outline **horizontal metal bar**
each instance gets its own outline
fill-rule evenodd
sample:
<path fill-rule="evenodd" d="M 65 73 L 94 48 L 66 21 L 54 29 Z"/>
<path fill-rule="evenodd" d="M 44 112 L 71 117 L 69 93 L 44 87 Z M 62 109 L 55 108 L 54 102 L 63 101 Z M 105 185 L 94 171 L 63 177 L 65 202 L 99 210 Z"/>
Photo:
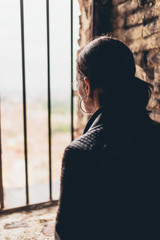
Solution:
<path fill-rule="evenodd" d="M 21 211 L 34 210 L 36 210 L 49 207 L 53 206 L 57 206 L 58 204 L 58 200 L 52 200 L 54 201 L 49 201 L 36 204 L 30 204 L 28 205 L 15 208 L 7 209 L 0 210 L 0 215 L 8 214 Z"/>

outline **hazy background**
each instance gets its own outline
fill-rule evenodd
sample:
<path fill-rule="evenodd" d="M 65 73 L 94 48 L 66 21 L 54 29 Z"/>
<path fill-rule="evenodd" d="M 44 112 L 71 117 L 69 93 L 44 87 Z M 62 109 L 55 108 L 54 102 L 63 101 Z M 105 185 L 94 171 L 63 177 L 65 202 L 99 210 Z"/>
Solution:
<path fill-rule="evenodd" d="M 47 50 L 46 19 L 46 0 L 24 0 L 24 16 L 25 38 L 26 71 L 26 76 L 27 94 L 38 95 L 47 91 Z M 19 0 L 0 0 L 0 65 L 1 93 L 3 96 L 7 93 L 14 92 L 21 92 L 22 87 L 21 52 L 20 12 L 20 7 Z M 50 0 L 50 45 L 51 67 L 51 82 L 55 90 L 54 97 L 59 98 L 61 92 L 61 97 L 65 98 L 70 96 L 69 88 L 70 80 L 70 0 Z M 74 58 L 76 58 L 76 50 L 78 47 L 77 41 L 79 32 L 78 25 L 78 15 L 80 14 L 79 9 L 78 1 L 74 1 Z"/>
<path fill-rule="evenodd" d="M 0 0 L 0 87 L 1 93 L 2 153 L 3 180 L 5 199 L 5 207 L 10 208 L 25 205 L 25 176 L 24 153 L 23 118 L 22 87 L 22 72 L 21 49 L 20 4 L 20 0 Z M 47 100 L 47 41 L 46 18 L 46 0 L 24 0 L 25 57 L 26 77 L 27 128 L 28 142 L 28 159 L 29 191 L 30 203 L 35 203 L 49 200 L 49 192 L 48 181 L 49 177 L 48 154 L 48 123 Z M 59 195 L 61 163 L 64 150 L 71 140 L 71 131 L 70 127 L 71 121 L 70 115 L 71 75 L 71 35 L 70 20 L 71 16 L 69 0 L 50 0 L 50 58 L 51 80 L 51 92 L 52 112 L 51 116 L 52 134 L 52 170 L 53 192 L 53 198 L 57 199 Z M 80 15 L 78 0 L 74 1 L 74 81 L 75 79 L 75 61 L 78 48 L 77 41 L 79 37 L 79 27 L 78 16 Z M 74 118 L 76 122 L 76 106 L 74 106 Z"/>

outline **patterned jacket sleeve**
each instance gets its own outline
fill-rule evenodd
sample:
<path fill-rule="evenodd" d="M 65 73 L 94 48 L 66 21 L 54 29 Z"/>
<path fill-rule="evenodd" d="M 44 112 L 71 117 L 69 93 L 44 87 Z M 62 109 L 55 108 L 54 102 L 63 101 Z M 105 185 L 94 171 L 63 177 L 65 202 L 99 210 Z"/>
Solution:
<path fill-rule="evenodd" d="M 58 210 L 56 218 L 55 233 L 55 239 L 57 240 L 76 239 L 75 233 L 76 234 L 78 230 L 79 232 L 79 225 L 75 219 L 77 219 L 78 212 L 78 208 L 76 203 L 80 196 L 79 182 L 80 182 L 79 176 L 79 172 L 80 170 L 78 166 L 78 163 L 81 155 L 77 149 L 67 147 L 64 152 L 62 162 L 61 176 L 60 197 Z"/>

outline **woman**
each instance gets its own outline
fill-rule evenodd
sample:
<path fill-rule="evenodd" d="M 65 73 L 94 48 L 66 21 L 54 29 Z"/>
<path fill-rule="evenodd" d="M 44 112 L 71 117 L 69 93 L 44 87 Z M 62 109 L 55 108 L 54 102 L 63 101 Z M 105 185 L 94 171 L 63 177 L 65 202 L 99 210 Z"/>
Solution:
<path fill-rule="evenodd" d="M 106 36 L 102 36 L 92 41 L 82 50 L 77 59 L 77 76 L 78 92 L 81 98 L 80 107 L 86 112 L 90 113 L 91 116 L 83 132 L 82 136 L 71 142 L 64 152 L 63 158 L 61 178 L 61 192 L 58 212 L 56 220 L 55 235 L 56 239 L 68 240 L 119 239 L 156 239 L 159 227 L 157 223 L 159 200 L 159 160 L 157 157 L 160 134 L 160 128 L 158 124 L 150 119 L 149 114 L 146 108 L 151 92 L 151 86 L 135 77 L 135 64 L 133 55 L 129 49 L 124 43 L 114 38 Z"/>

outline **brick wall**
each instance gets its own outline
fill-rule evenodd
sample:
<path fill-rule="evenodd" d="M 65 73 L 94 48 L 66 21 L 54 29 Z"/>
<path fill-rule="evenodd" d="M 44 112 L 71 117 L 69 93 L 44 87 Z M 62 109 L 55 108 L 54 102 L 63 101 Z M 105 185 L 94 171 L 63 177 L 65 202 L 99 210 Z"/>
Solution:
<path fill-rule="evenodd" d="M 160 112 L 160 0 L 94 0 L 94 25 L 92 29 L 92 6 L 93 0 L 79 0 L 80 8 L 81 12 L 80 23 L 80 38 L 79 43 L 81 47 L 85 46 L 91 37 L 94 32 L 94 36 L 99 36 L 103 34 L 110 33 L 126 43 L 132 51 L 134 55 L 136 63 L 136 75 L 142 79 L 151 83 L 154 87 L 154 91 L 149 103 L 149 108 L 156 112 Z M 78 110 L 77 131 L 76 136 L 80 136 L 89 117 L 81 112 L 78 104 Z M 157 118 L 160 122 L 160 115 L 154 115 L 153 119 Z"/>
<path fill-rule="evenodd" d="M 102 34 L 106 32 L 106 29 L 111 32 L 110 17 L 111 5 L 111 1 L 109 0 L 94 0 L 96 1 L 90 0 L 78 0 L 79 2 L 81 14 L 80 19 L 79 17 L 80 29 L 79 31 L 80 35 L 79 44 L 82 49 L 89 41 L 93 39 L 93 36 L 97 36 Z M 80 99 L 77 95 L 77 93 L 73 94 L 78 98 L 77 120 L 75 124 L 74 131 L 74 137 L 76 138 L 81 135 L 83 131 L 85 126 L 91 115 L 89 114 L 84 114 L 80 109 L 80 104 L 79 106 Z M 93 8 L 93 1 L 95 6 Z"/>
<path fill-rule="evenodd" d="M 80 9 L 81 13 L 81 15 L 79 18 L 80 27 L 79 32 L 80 37 L 78 41 L 80 47 L 82 48 L 92 39 L 93 29 L 92 22 L 93 13 L 92 15 L 93 10 L 93 6 L 92 5 L 93 1 L 91 0 L 78 0 L 79 2 Z M 74 95 L 77 101 L 77 119 L 75 123 L 74 121 L 74 138 L 76 138 L 81 135 L 88 120 L 90 116 L 90 115 L 83 113 L 80 109 L 80 99 L 77 93 L 78 92 L 74 92 Z"/>
<path fill-rule="evenodd" d="M 149 107 L 155 110 L 160 110 L 160 0 L 112 0 L 111 18 L 112 28 L 113 35 L 117 37 L 128 45 L 134 54 L 135 60 L 136 61 L 137 75 L 147 81 L 153 84 L 154 88 L 154 93 L 149 103 Z"/>

